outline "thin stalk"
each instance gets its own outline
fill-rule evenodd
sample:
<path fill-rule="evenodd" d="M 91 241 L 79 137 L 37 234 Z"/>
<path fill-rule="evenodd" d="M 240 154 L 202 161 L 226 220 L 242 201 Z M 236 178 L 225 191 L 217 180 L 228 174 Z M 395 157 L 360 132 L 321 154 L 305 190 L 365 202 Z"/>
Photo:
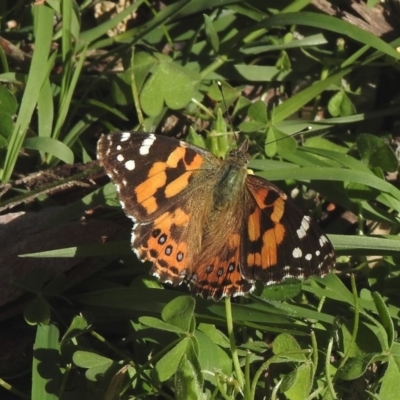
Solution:
<path fill-rule="evenodd" d="M 2 387 L 8 391 L 21 398 L 22 399 L 29 400 L 31 397 L 28 395 L 16 389 L 11 385 L 7 383 L 7 382 L 0 378 L 0 386 Z"/>
<path fill-rule="evenodd" d="M 230 342 L 231 353 L 235 371 L 241 388 L 242 390 L 244 386 L 244 377 L 243 373 L 241 369 L 235 341 L 234 331 L 233 324 L 232 311 L 231 302 L 228 296 L 225 300 L 225 305 L 226 319 L 228 335 Z"/>
<path fill-rule="evenodd" d="M 345 364 L 350 356 L 351 349 L 353 349 L 356 341 L 359 326 L 360 312 L 360 308 L 358 298 L 357 291 L 354 274 L 351 274 L 351 284 L 354 301 L 354 308 L 355 306 L 354 315 L 354 321 L 352 333 L 350 342 L 347 348 L 347 352 L 342 359 L 338 367 L 335 375 L 333 378 L 333 382 L 337 381 L 338 373 Z"/>
<path fill-rule="evenodd" d="M 131 72 L 131 83 L 132 93 L 134 101 L 134 104 L 139 122 L 141 128 L 144 126 L 144 117 L 141 108 L 140 103 L 139 94 L 136 82 L 134 68 L 134 64 L 135 48 L 133 48 L 132 51 L 130 66 Z"/>
<path fill-rule="evenodd" d="M 328 389 L 331 395 L 332 399 L 337 399 L 337 397 L 333 386 L 333 382 L 330 376 L 330 370 L 329 372 L 330 363 L 330 359 L 332 351 L 333 345 L 333 335 L 329 340 L 328 344 L 325 361 L 325 373 L 327 381 L 328 387 Z"/>

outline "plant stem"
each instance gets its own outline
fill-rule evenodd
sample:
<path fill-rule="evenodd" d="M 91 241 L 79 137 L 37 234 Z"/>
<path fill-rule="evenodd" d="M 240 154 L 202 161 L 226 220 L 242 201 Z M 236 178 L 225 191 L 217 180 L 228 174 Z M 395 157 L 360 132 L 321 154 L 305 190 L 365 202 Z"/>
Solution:
<path fill-rule="evenodd" d="M 230 342 L 231 353 L 235 371 L 241 388 L 242 390 L 244 386 L 244 377 L 243 373 L 241 369 L 236 346 L 234 333 L 232 313 L 231 302 L 229 296 L 225 300 L 226 319 L 228 335 Z"/>

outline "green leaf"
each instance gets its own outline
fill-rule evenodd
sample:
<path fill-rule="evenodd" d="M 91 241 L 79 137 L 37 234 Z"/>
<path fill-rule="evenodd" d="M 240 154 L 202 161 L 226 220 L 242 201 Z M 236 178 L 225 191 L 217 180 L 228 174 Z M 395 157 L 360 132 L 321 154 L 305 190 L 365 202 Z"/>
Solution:
<path fill-rule="evenodd" d="M 232 86 L 225 81 L 220 81 L 220 85 L 214 82 L 209 88 L 207 95 L 213 100 L 217 102 L 221 102 L 222 103 L 218 106 L 226 112 L 224 105 L 223 99 L 224 100 L 228 108 L 237 100 L 240 98 L 240 90 Z"/>
<path fill-rule="evenodd" d="M 400 358 L 395 356 L 389 358 L 388 365 L 384 375 L 381 379 L 381 387 L 379 393 L 380 399 L 385 400 L 397 400 L 399 395 L 400 370 Z"/>
<path fill-rule="evenodd" d="M 252 82 L 282 82 L 290 76 L 291 71 L 284 71 L 274 66 L 249 65 L 245 64 L 237 64 L 233 66 L 237 72 L 244 80 Z"/>
<path fill-rule="evenodd" d="M 84 332 L 89 326 L 88 322 L 87 321 L 83 316 L 79 315 L 74 317 L 70 325 L 65 333 L 62 338 L 61 342 L 65 342 L 78 336 L 84 333 Z"/>
<path fill-rule="evenodd" d="M 173 332 L 181 334 L 185 333 L 188 331 L 179 327 L 165 322 L 153 317 L 152 317 L 143 316 L 139 318 L 139 322 L 146 326 L 165 331 L 169 332 Z"/>
<path fill-rule="evenodd" d="M 114 361 L 108 358 L 95 353 L 86 351 L 78 350 L 73 355 L 72 359 L 75 364 L 76 365 L 82 368 L 86 368 L 87 370 L 85 373 L 86 378 L 91 381 L 100 381 L 102 378 L 113 365 Z"/>
<path fill-rule="evenodd" d="M 38 136 L 43 137 L 51 137 L 52 133 L 53 124 L 54 116 L 54 103 L 52 86 L 49 78 L 47 78 L 44 83 L 41 89 L 38 100 Z"/>
<path fill-rule="evenodd" d="M 196 132 L 191 125 L 189 128 L 189 133 L 185 140 L 186 141 L 191 144 L 196 145 L 203 148 L 207 148 L 206 142 L 203 136 L 197 133 Z"/>
<path fill-rule="evenodd" d="M 181 66 L 165 56 L 158 55 L 159 63 L 156 69 L 151 76 L 145 83 L 140 95 L 141 105 L 145 113 L 150 116 L 156 116 L 161 113 L 164 104 L 171 109 L 176 110 L 185 107 L 190 101 L 195 94 L 194 89 L 195 84 L 200 80 L 200 76 L 189 69 Z"/>
<path fill-rule="evenodd" d="M 26 148 L 36 150 L 50 154 L 58 158 L 68 164 L 73 164 L 74 160 L 74 155 L 72 151 L 68 146 L 61 142 L 55 139 L 47 137 L 31 137 L 24 140 L 23 146 Z"/>
<path fill-rule="evenodd" d="M 377 237 L 358 236 L 338 235 L 330 235 L 330 237 L 333 241 L 335 248 L 344 249 L 346 254 L 363 255 L 398 255 L 399 244 L 398 239 L 389 237 L 385 238 Z"/>
<path fill-rule="evenodd" d="M 275 156 L 277 152 L 277 144 L 276 140 L 275 129 L 271 127 L 267 129 L 265 140 L 264 149 L 266 155 L 271 158 Z"/>
<path fill-rule="evenodd" d="M 284 332 L 283 334 L 278 335 L 275 339 L 273 343 L 273 351 L 275 355 L 282 355 L 286 357 L 292 361 L 305 361 L 307 358 L 304 353 L 301 352 L 301 348 L 299 344 L 293 336 Z"/>
<path fill-rule="evenodd" d="M 381 168 L 385 171 L 392 172 L 396 171 L 398 166 L 398 161 L 396 156 L 394 152 L 390 146 L 381 139 L 373 135 L 369 134 L 362 134 L 357 136 L 356 143 L 362 160 L 371 167 L 377 167 Z"/>
<path fill-rule="evenodd" d="M 190 344 L 190 338 L 185 338 L 181 341 L 161 358 L 156 364 L 155 369 L 158 378 L 160 382 L 164 382 L 174 375 L 180 363 L 183 356 L 186 352 L 187 348 Z"/>
<path fill-rule="evenodd" d="M 277 153 L 282 156 L 282 157 L 287 156 L 288 153 L 292 153 L 296 151 L 297 147 L 297 143 L 293 136 L 289 136 L 278 129 L 274 127 L 273 126 L 274 136 L 276 141 Z"/>
<path fill-rule="evenodd" d="M 265 128 L 265 123 L 261 122 L 253 121 L 243 121 L 239 126 L 240 131 L 244 132 L 245 133 L 249 133 L 259 131 Z"/>
<path fill-rule="evenodd" d="M 307 363 L 300 366 L 293 371 L 284 378 L 281 389 L 285 394 L 287 399 L 292 400 L 303 400 L 307 398 L 310 392 L 312 385 L 312 373 L 313 369 L 311 363 Z"/>
<path fill-rule="evenodd" d="M 351 68 L 347 68 L 321 81 L 315 83 L 309 87 L 297 93 L 293 96 L 276 107 L 273 112 L 273 117 L 274 125 L 282 121 L 287 118 L 291 115 L 296 112 L 303 106 L 313 99 L 321 93 L 331 85 L 337 83 L 344 76 L 351 72 Z"/>
<path fill-rule="evenodd" d="M 47 325 L 37 324 L 36 336 L 33 355 L 32 378 L 32 387 L 31 400 L 55 400 L 59 399 L 60 380 L 61 378 L 60 367 L 59 340 L 59 330 L 55 325 L 51 324 Z"/>
<path fill-rule="evenodd" d="M 9 139 L 11 136 L 13 130 L 14 124 L 13 120 L 11 116 L 0 111 L 0 148 L 5 148 Z"/>
<path fill-rule="evenodd" d="M 227 375 L 230 375 L 232 370 L 232 362 L 231 357 L 212 340 L 209 336 L 204 333 L 200 331 L 196 330 L 195 332 L 195 336 L 198 342 L 199 348 L 199 360 L 201 367 L 202 371 L 209 371 L 205 374 L 205 378 L 213 382 L 215 378 L 210 374 L 216 371 L 220 371 Z M 215 336 L 218 338 L 218 335 L 212 335 Z"/>
<path fill-rule="evenodd" d="M 327 44 L 328 42 L 323 34 L 316 34 L 300 39 L 296 39 L 286 43 L 281 43 L 268 45 L 260 44 L 254 44 L 250 43 L 240 50 L 244 54 L 258 54 L 267 52 L 272 51 L 281 50 L 285 50 L 293 48 L 302 48 L 310 46 L 315 46 Z"/>
<path fill-rule="evenodd" d="M 112 361 L 111 359 L 92 352 L 87 351 L 77 350 L 73 356 L 73 361 L 78 367 L 85 368 L 92 368 L 106 365 L 107 364 L 109 365 Z"/>
<path fill-rule="evenodd" d="M 248 110 L 248 117 L 253 120 L 264 124 L 265 126 L 268 122 L 266 106 L 266 105 L 264 101 L 259 100 L 251 104 Z"/>
<path fill-rule="evenodd" d="M 208 42 L 211 46 L 215 54 L 217 54 L 219 50 L 219 40 L 218 35 L 214 28 L 213 22 L 209 16 L 205 14 L 203 14 L 204 20 L 204 25 L 206 37 Z"/>
<path fill-rule="evenodd" d="M 16 113 L 18 105 L 14 95 L 2 85 L 0 83 L 0 108 L 1 112 L 11 117 Z"/>
<path fill-rule="evenodd" d="M 183 400 L 190 399 L 197 400 L 203 400 L 204 398 L 202 389 L 203 381 L 202 371 L 195 349 L 193 342 L 196 339 L 192 338 L 187 347 L 186 354 L 183 355 L 175 376 L 176 400 Z"/>
<path fill-rule="evenodd" d="M 269 285 L 264 287 L 260 297 L 264 298 L 268 300 L 283 301 L 291 299 L 300 294 L 302 289 L 302 285 L 300 281 L 292 282 L 287 279 L 278 285 Z"/>
<path fill-rule="evenodd" d="M 343 351 L 350 357 L 357 357 L 365 355 L 365 349 L 368 349 L 368 353 L 379 353 L 383 351 L 383 348 L 381 343 L 382 339 L 378 337 L 380 334 L 379 326 L 378 328 L 372 324 L 362 321 L 359 323 L 356 340 L 354 342 L 352 337 L 354 326 L 354 321 L 353 319 L 347 320 L 341 325 L 340 330 L 342 337 L 342 341 Z"/>
<path fill-rule="evenodd" d="M 356 113 L 356 109 L 354 105 L 344 90 L 340 90 L 329 100 L 328 105 L 328 109 L 330 114 L 334 117 L 345 117 L 353 115 Z"/>
<path fill-rule="evenodd" d="M 354 304 L 354 299 L 353 295 L 344 284 L 335 274 L 330 274 L 322 279 L 318 278 L 314 278 L 315 281 L 320 283 L 325 286 L 325 290 L 320 290 L 320 287 L 315 287 L 315 283 L 312 279 L 310 282 L 313 286 L 312 292 L 313 291 L 321 297 L 326 296 L 333 299 L 349 304 L 353 306 Z M 310 290 L 305 285 L 302 290 Z"/>
<path fill-rule="evenodd" d="M 212 324 L 200 323 L 198 327 L 198 330 L 202 332 L 215 344 L 221 347 L 226 348 L 230 348 L 230 345 L 228 337 L 222 332 L 213 325 Z"/>
<path fill-rule="evenodd" d="M 49 57 L 53 33 L 54 12 L 50 7 L 44 6 L 39 7 L 33 7 L 33 13 L 35 21 L 35 42 L 32 60 L 27 81 L 14 130 L 10 140 L 4 164 L 4 169 L 2 179 L 4 182 L 8 181 L 12 173 L 27 131 L 40 94 L 41 88 L 43 84 L 49 75 L 53 60 L 51 56 Z"/>
<path fill-rule="evenodd" d="M 374 301 L 376 307 L 380 317 L 380 320 L 386 332 L 388 344 L 388 348 L 384 350 L 389 351 L 392 346 L 394 340 L 395 334 L 394 325 L 389 313 L 386 305 L 380 294 L 377 292 L 373 292 L 372 294 Z"/>
<path fill-rule="evenodd" d="M 24 317 L 27 323 L 31 325 L 35 325 L 40 323 L 43 324 L 48 324 L 50 320 L 51 314 L 50 307 L 47 301 L 39 293 L 28 305 L 24 311 Z"/>
<path fill-rule="evenodd" d="M 374 48 L 379 51 L 397 60 L 400 56 L 392 46 L 381 39 L 378 36 L 338 18 L 317 13 L 309 12 L 295 12 L 291 13 L 283 13 L 274 15 L 265 19 L 257 25 L 260 28 L 264 27 L 268 28 L 281 25 L 302 25 L 314 27 L 338 33 L 349 37 L 364 44 Z"/>
<path fill-rule="evenodd" d="M 167 323 L 177 327 L 181 329 L 186 332 L 190 331 L 189 330 L 191 321 L 193 317 L 195 305 L 195 301 L 193 297 L 189 296 L 179 296 L 167 304 L 164 308 L 161 314 L 163 320 Z"/>
<path fill-rule="evenodd" d="M 353 380 L 358 378 L 363 375 L 368 367 L 373 361 L 377 354 L 367 354 L 359 356 L 348 359 L 346 363 L 338 372 L 338 377 L 344 380 Z"/>

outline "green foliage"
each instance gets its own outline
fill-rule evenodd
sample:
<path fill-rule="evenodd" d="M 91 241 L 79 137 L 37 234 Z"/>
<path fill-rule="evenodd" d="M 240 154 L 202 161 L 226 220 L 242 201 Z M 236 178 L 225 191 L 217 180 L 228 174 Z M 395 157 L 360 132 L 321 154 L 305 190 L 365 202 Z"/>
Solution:
<path fill-rule="evenodd" d="M 21 398 L 44 399 L 154 398 L 177 399 L 345 399 L 358 384 L 360 398 L 397 399 L 400 364 L 398 288 L 399 284 L 399 225 L 400 191 L 398 183 L 385 178 L 399 169 L 389 130 L 398 118 L 398 100 L 386 85 L 384 99 L 372 97 L 366 89 L 389 76 L 395 88 L 399 86 L 397 41 L 390 43 L 340 19 L 308 11 L 308 1 L 248 2 L 183 0 L 168 2 L 159 10 L 144 1 L 135 2 L 120 13 L 94 25 L 91 14 L 95 1 L 47 0 L 45 4 L 27 6 L 25 1 L 8 2 L 11 6 L 0 5 L 2 35 L 20 49 L 29 42 L 33 50 L 29 67 L 15 67 L 0 49 L 0 177 L 4 183 L 29 172 L 63 163 L 93 161 L 99 132 L 123 130 L 165 131 L 165 121 L 178 117 L 186 140 L 223 157 L 237 145 L 230 122 L 223 115 L 228 107 L 234 123 L 250 141 L 251 167 L 260 176 L 279 184 L 304 209 L 318 218 L 323 214 L 320 197 L 355 215 L 358 223 L 351 236 L 344 220 L 337 217 L 327 228 L 338 255 L 338 269 L 344 272 L 342 281 L 336 275 L 258 288 L 250 297 L 222 304 L 188 296 L 185 288 L 165 288 L 147 275 L 149 266 L 139 264 L 130 250 L 128 240 L 22 254 L 32 258 L 86 257 L 105 271 L 84 282 L 72 283 L 63 274 L 53 279 L 45 270 L 36 270 L 15 283 L 32 295 L 24 309 L 25 322 L 36 327 L 30 395 L 18 393 Z M 64 207 L 48 224 L 57 225 L 80 218 L 86 211 L 107 205 L 111 220 L 119 210 L 113 184 L 86 193 Z M 135 23 L 111 37 L 106 34 L 136 12 Z M 38 208 L 56 201 L 45 195 L 36 198 Z M 32 196 L 32 191 L 19 189 L 19 201 Z M 14 32 L 4 22 L 14 19 L 19 24 Z M 1 200 L 4 205 L 17 199 L 12 193 Z M 375 235 L 378 226 L 388 227 L 382 236 Z M 289 136 L 301 131 L 302 140 Z"/>

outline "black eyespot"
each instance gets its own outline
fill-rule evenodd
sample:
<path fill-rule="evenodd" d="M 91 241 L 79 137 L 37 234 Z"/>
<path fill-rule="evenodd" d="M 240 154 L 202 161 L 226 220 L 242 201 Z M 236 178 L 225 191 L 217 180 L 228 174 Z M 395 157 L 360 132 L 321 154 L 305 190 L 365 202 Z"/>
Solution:
<path fill-rule="evenodd" d="M 209 265 L 208 267 L 207 265 L 206 272 L 207 274 L 211 273 L 213 271 L 214 267 L 213 265 Z"/>
<path fill-rule="evenodd" d="M 173 249 L 171 245 L 168 245 L 165 249 L 165 254 L 169 256 L 172 252 L 172 248 Z"/>
<path fill-rule="evenodd" d="M 235 270 L 235 265 L 234 263 L 230 263 L 228 267 L 228 272 L 231 273 Z"/>
<path fill-rule="evenodd" d="M 225 269 L 221 268 L 217 271 L 217 276 L 220 277 L 223 275 L 224 270 Z"/>
<path fill-rule="evenodd" d="M 165 234 L 163 234 L 159 237 L 158 242 L 159 244 L 163 244 L 165 243 L 167 239 L 167 235 Z"/>
<path fill-rule="evenodd" d="M 182 252 L 178 252 L 177 255 L 177 261 L 179 262 L 183 260 L 184 256 Z"/>
<path fill-rule="evenodd" d="M 152 232 L 152 236 L 155 238 L 159 236 L 161 232 L 161 230 L 159 229 L 154 229 Z"/>
<path fill-rule="evenodd" d="M 150 250 L 149 252 L 151 257 L 153 258 L 157 258 L 158 256 L 158 251 L 154 249 L 150 249 Z"/>

